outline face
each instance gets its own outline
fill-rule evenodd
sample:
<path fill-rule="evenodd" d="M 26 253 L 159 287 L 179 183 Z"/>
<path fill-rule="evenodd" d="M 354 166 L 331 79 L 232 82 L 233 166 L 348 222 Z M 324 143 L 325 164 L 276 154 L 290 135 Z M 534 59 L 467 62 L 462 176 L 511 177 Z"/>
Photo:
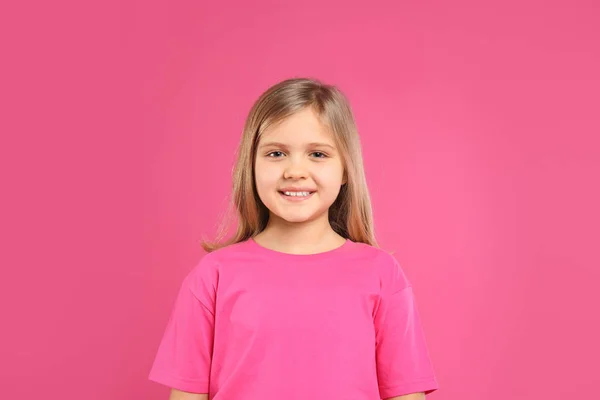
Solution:
<path fill-rule="evenodd" d="M 334 203 L 345 180 L 341 157 L 335 145 L 333 135 L 322 126 L 311 109 L 308 108 L 289 117 L 281 123 L 271 127 L 264 132 L 258 144 L 255 165 L 255 179 L 259 197 L 270 211 L 270 224 L 280 219 L 298 223 L 312 221 L 321 218 L 328 222 L 328 209 Z"/>

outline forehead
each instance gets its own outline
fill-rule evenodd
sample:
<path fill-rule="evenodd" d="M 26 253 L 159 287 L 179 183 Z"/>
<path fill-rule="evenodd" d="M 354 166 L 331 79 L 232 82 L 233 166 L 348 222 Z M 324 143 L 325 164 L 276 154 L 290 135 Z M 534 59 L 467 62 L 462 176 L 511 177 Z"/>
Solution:
<path fill-rule="evenodd" d="M 329 131 L 319 120 L 314 112 L 309 108 L 298 112 L 290 116 L 281 122 L 268 128 L 261 136 L 259 143 L 269 142 L 274 141 L 286 144 L 290 146 L 299 146 L 313 142 L 322 142 L 334 145 L 333 136 Z"/>

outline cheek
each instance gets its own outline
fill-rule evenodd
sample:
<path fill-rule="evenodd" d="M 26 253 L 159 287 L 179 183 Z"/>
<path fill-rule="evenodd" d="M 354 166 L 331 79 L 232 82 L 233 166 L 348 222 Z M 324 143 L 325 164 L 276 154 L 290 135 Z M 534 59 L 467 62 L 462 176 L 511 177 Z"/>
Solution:
<path fill-rule="evenodd" d="M 255 165 L 255 181 L 258 189 L 269 190 L 277 186 L 278 179 L 278 175 L 277 171 L 273 168 L 267 168 L 262 162 L 257 162 Z"/>
<path fill-rule="evenodd" d="M 343 177 L 343 170 L 341 166 L 335 165 L 330 165 L 325 168 L 321 169 L 318 173 L 319 177 L 323 184 L 330 185 L 334 185 L 341 184 Z"/>

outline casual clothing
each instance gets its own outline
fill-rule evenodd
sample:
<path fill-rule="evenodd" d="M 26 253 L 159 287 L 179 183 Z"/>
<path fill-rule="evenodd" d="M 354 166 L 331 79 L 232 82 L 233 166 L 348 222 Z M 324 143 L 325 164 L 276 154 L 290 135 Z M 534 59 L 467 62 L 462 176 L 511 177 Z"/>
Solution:
<path fill-rule="evenodd" d="M 269 250 L 251 239 L 205 254 L 183 281 L 148 379 L 179 390 L 196 393 L 209 393 L 210 400 L 293 400 L 297 399 L 328 400 L 376 400 L 417 392 L 431 393 L 439 387 L 429 357 L 412 287 L 394 256 L 378 248 L 348 240 L 340 247 L 323 253 L 299 255 Z"/>

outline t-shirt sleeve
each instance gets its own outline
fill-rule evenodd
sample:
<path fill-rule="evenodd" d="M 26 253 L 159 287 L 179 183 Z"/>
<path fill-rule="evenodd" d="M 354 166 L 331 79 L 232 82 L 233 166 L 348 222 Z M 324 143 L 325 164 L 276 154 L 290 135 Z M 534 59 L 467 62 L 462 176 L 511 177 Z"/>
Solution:
<path fill-rule="evenodd" d="M 149 379 L 175 389 L 193 393 L 209 393 L 209 378 L 212 353 L 214 325 L 214 310 L 216 287 L 213 277 L 215 272 L 205 256 L 200 262 L 186 277 L 182 282 L 156 355 L 149 375 Z"/>
<path fill-rule="evenodd" d="M 420 392 L 430 393 L 438 389 L 438 385 L 430 359 L 424 333 L 422 327 L 412 286 L 406 277 L 395 257 L 390 255 L 392 259 L 382 273 L 381 295 L 375 316 L 377 371 L 380 395 L 382 399 Z"/>

